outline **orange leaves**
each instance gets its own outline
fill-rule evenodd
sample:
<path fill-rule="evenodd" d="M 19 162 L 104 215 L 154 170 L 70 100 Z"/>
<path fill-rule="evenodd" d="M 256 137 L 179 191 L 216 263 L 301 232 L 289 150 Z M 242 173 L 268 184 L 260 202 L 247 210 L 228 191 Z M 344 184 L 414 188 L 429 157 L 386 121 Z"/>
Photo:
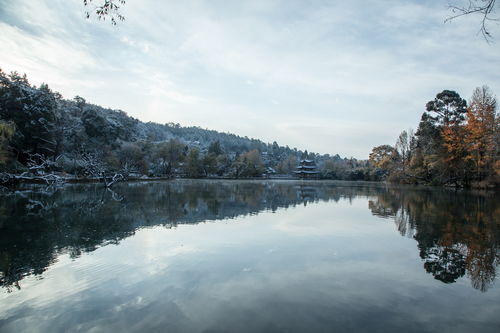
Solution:
<path fill-rule="evenodd" d="M 463 139 L 466 134 L 465 126 L 461 125 L 449 125 L 443 127 L 441 133 L 443 140 L 443 144 L 446 148 L 448 153 L 447 160 L 450 161 L 454 161 L 462 159 L 464 157 L 466 150 L 466 145 Z"/>
<path fill-rule="evenodd" d="M 471 161 L 474 165 L 475 173 L 480 180 L 483 177 L 486 170 L 491 170 L 496 157 L 496 153 L 498 144 L 496 137 L 494 136 L 498 136 L 498 118 L 496 114 L 496 100 L 486 85 L 481 88 L 476 88 L 467 111 L 467 117 L 468 121 L 466 127 L 466 133 L 464 140 L 467 147 L 467 153 L 466 160 Z"/>

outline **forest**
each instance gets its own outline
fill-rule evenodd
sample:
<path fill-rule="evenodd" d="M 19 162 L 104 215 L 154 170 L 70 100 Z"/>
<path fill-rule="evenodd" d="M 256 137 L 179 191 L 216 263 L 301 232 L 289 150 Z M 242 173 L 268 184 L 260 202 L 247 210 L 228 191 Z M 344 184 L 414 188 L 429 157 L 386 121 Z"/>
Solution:
<path fill-rule="evenodd" d="M 380 177 L 398 183 L 443 185 L 458 187 L 498 187 L 500 183 L 500 123 L 496 99 L 489 87 L 483 86 L 475 89 L 468 104 L 456 91 L 445 90 L 437 94 L 434 100 L 428 102 L 416 131 L 410 130 L 401 132 L 396 141 L 395 145 L 383 145 L 374 147 L 369 157 L 370 164 L 377 169 Z"/>
<path fill-rule="evenodd" d="M 495 97 L 488 87 L 477 88 L 468 103 L 455 91 L 445 90 L 428 103 L 416 131 L 410 130 L 401 132 L 395 144 L 374 147 L 367 161 L 305 151 L 255 139 L 196 127 L 184 127 L 173 122 L 164 124 L 142 122 L 129 116 L 123 111 L 104 108 L 87 102 L 84 98 L 77 96 L 70 100 L 53 91 L 45 83 L 37 87 L 30 84 L 27 77 L 16 72 L 8 74 L 0 70 L 0 178 L 3 185 L 35 180 L 49 183 L 76 180 L 102 180 L 108 187 L 118 181 L 134 178 L 170 178 L 174 177 L 211 178 L 293 177 L 300 159 L 314 160 L 318 172 L 317 177 L 322 179 L 387 181 L 400 183 L 442 185 L 464 187 L 473 186 L 488 187 L 500 185 L 500 148 L 499 119 Z"/>
<path fill-rule="evenodd" d="M 124 111 L 107 109 L 87 102 L 84 98 L 77 96 L 69 101 L 43 83 L 38 87 L 30 84 L 27 77 L 16 72 L 8 74 L 0 70 L 0 170 L 3 184 L 33 179 L 49 182 L 77 179 L 102 179 L 109 185 L 122 179 L 148 177 L 181 177 L 198 178 L 205 177 L 242 178 L 276 176 L 289 177 L 293 175 L 299 160 L 305 158 L 315 160 L 320 178 L 354 180 L 370 179 L 370 167 L 367 161 L 319 154 L 279 145 L 275 142 L 265 143 L 256 139 L 194 127 L 184 127 L 174 123 L 159 124 L 150 122 L 145 123 L 128 116 Z"/>

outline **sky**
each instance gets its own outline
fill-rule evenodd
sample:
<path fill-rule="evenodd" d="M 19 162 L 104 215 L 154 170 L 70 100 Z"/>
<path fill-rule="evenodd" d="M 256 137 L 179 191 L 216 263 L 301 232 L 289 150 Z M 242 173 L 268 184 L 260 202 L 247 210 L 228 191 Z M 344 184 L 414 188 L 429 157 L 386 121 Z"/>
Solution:
<path fill-rule="evenodd" d="M 86 20 L 83 0 L 0 0 L 0 69 L 28 74 L 31 84 L 46 83 L 67 98 L 82 96 L 90 103 L 121 110 L 142 121 L 171 122 L 228 132 L 325 154 L 366 159 L 374 146 L 394 143 L 401 131 L 417 127 L 426 103 L 444 89 L 455 90 L 468 101 L 475 87 L 488 85 L 495 94 L 500 94 L 500 26 L 490 25 L 495 40 L 488 44 L 479 33 L 480 17 L 465 17 L 446 23 L 445 19 L 451 15 L 449 4 L 461 4 L 463 0 L 353 0 L 349 1 L 321 0 L 244 0 L 238 1 L 216 0 L 127 0 L 120 12 L 126 19 L 115 26 L 94 17 Z"/>

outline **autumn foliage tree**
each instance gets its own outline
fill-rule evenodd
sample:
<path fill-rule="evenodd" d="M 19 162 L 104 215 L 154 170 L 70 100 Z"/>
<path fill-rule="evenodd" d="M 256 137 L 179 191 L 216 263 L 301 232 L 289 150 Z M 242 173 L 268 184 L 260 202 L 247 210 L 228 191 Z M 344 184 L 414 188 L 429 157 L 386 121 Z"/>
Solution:
<path fill-rule="evenodd" d="M 375 147 L 370 155 L 369 160 L 372 166 L 386 172 L 387 179 L 408 182 L 419 182 L 460 186 L 469 186 L 472 181 L 478 185 L 485 180 L 484 185 L 500 185 L 500 164 L 499 157 L 500 127 L 499 117 L 496 110 L 496 100 L 488 87 L 475 88 L 469 107 L 456 91 L 445 90 L 436 95 L 435 99 L 427 103 L 418 128 L 414 137 L 405 132 L 400 133 L 395 147 L 384 145 Z"/>
<path fill-rule="evenodd" d="M 397 150 L 393 147 L 389 145 L 381 145 L 373 148 L 369 156 L 369 163 L 374 167 L 377 174 L 379 174 L 377 177 L 385 178 L 388 175 L 393 171 L 399 156 Z"/>
<path fill-rule="evenodd" d="M 468 122 L 466 126 L 465 144 L 467 148 L 466 160 L 471 162 L 473 165 L 475 179 L 481 180 L 491 172 L 498 156 L 499 124 L 499 118 L 496 112 L 496 100 L 487 86 L 483 86 L 474 90 L 467 113 Z"/>
<path fill-rule="evenodd" d="M 453 91 L 446 90 L 437 95 L 435 100 L 427 103 L 427 110 L 437 113 L 436 121 L 440 126 L 440 132 L 443 146 L 446 147 L 444 159 L 445 163 L 446 181 L 455 183 L 461 180 L 468 181 L 467 176 L 468 175 L 464 158 L 466 154 L 466 146 L 463 139 L 465 136 L 465 129 L 464 124 L 466 119 L 465 115 L 467 111 L 466 106 L 466 101 L 459 96 L 459 94 Z"/>
<path fill-rule="evenodd" d="M 444 157 L 447 177 L 446 181 L 456 183 L 461 180 L 467 182 L 469 181 L 469 175 L 465 158 L 467 152 L 464 138 L 466 135 L 466 130 L 464 124 L 460 123 L 454 123 L 443 127 L 441 133 L 443 140 L 443 145 L 446 149 L 446 154 Z"/>

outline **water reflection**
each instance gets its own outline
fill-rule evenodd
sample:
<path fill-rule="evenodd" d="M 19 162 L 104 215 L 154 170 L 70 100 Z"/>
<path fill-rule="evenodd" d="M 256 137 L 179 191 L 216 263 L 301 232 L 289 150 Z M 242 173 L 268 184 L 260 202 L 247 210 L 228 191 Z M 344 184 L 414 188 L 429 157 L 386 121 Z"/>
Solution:
<path fill-rule="evenodd" d="M 498 193 L 485 193 L 457 192 L 449 190 L 411 189 L 393 189 L 389 188 L 377 195 L 375 199 L 369 201 L 369 207 L 374 215 L 393 218 L 397 228 L 401 235 L 413 238 L 418 242 L 418 248 L 426 271 L 444 283 L 453 283 L 465 275 L 470 279 L 473 287 L 484 292 L 493 284 L 500 259 L 500 199 Z"/>
<path fill-rule="evenodd" d="M 281 207 L 285 208 L 299 204 L 321 200 L 337 200 L 346 196 L 351 198 L 371 190 L 367 187 L 340 188 L 318 185 L 313 187 L 287 182 L 222 182 L 200 181 L 173 181 L 175 182 L 118 184 L 112 191 L 103 189 L 101 185 L 82 185 L 68 186 L 62 189 L 33 186 L 11 193 L 4 193 L 1 198 L 0 209 L 0 284 L 8 289 L 19 288 L 18 281 L 29 275 L 40 275 L 63 253 L 69 253 L 72 258 L 76 258 L 83 252 L 90 252 L 101 246 L 118 243 L 121 239 L 133 235 L 138 228 L 162 225 L 168 228 L 181 224 L 232 218 L 242 215 L 255 214 L 263 210 L 275 211 Z"/>
<path fill-rule="evenodd" d="M 135 234 L 138 229 L 155 226 L 171 228 L 181 224 L 191 224 L 214 220 L 230 219 L 243 215 L 251 215 L 265 210 L 274 212 L 279 209 L 323 201 L 334 201 L 364 197 L 373 215 L 394 220 L 401 235 L 415 239 L 426 271 L 442 282 L 452 283 L 464 275 L 470 279 L 474 288 L 485 291 L 493 284 L 499 260 L 499 231 L 500 211 L 498 194 L 457 193 L 453 191 L 387 187 L 379 184 L 270 181 L 266 182 L 254 181 L 241 182 L 225 181 L 171 181 L 173 182 L 119 184 L 110 191 L 98 185 L 82 185 L 68 186 L 62 189 L 44 189 L 37 186 L 31 186 L 13 193 L 2 193 L 0 204 L 0 284 L 9 291 L 20 288 L 19 281 L 30 275 L 41 276 L 64 252 L 75 258 L 109 244 L 117 244 L 123 239 Z"/>

